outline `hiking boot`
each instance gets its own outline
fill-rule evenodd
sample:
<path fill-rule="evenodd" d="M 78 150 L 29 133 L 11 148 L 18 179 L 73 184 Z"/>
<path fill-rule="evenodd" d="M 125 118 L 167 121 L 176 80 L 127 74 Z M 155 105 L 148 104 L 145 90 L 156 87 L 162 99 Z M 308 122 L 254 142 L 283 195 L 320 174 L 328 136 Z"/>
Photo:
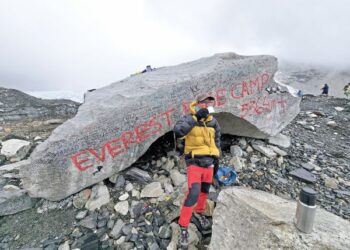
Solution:
<path fill-rule="evenodd" d="M 187 249 L 188 247 L 188 242 L 189 234 L 187 228 L 184 227 L 180 227 L 180 228 L 179 245 L 180 249 Z"/>
<path fill-rule="evenodd" d="M 205 230 L 209 229 L 211 226 L 211 225 L 210 221 L 206 218 L 207 217 L 201 214 L 195 213 L 193 214 L 194 216 L 198 221 L 202 229 Z"/>

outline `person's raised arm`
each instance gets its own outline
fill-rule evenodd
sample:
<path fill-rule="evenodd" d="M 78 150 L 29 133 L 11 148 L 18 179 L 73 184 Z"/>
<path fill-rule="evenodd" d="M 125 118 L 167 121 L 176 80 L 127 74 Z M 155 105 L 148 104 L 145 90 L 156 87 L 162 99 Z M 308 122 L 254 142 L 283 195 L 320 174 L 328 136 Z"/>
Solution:
<path fill-rule="evenodd" d="M 193 119 L 191 115 L 184 115 L 175 125 L 173 131 L 174 131 L 177 138 L 181 138 L 187 135 L 192 129 L 195 124 L 195 122 Z"/>

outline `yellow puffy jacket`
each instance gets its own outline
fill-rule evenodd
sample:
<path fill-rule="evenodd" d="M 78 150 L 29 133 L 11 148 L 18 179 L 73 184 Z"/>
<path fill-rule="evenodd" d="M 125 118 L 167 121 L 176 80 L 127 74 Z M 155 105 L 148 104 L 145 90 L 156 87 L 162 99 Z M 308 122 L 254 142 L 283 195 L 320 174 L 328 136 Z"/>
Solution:
<path fill-rule="evenodd" d="M 184 138 L 185 140 L 185 146 L 184 151 L 185 155 L 191 155 L 193 159 L 195 156 L 213 156 L 220 157 L 220 127 L 216 119 L 210 114 L 206 119 L 197 120 L 195 107 L 198 103 L 194 102 L 190 106 L 191 114 L 185 115 L 175 124 L 174 131 L 177 137 Z"/>

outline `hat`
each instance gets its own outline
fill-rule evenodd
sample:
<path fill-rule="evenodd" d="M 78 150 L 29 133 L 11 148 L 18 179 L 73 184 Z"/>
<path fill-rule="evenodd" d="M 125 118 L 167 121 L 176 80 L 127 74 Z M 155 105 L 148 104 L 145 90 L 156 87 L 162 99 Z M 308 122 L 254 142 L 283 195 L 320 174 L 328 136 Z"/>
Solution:
<path fill-rule="evenodd" d="M 196 97 L 196 101 L 199 102 L 204 101 L 206 99 L 214 100 L 216 99 L 212 96 L 208 94 L 201 94 Z"/>

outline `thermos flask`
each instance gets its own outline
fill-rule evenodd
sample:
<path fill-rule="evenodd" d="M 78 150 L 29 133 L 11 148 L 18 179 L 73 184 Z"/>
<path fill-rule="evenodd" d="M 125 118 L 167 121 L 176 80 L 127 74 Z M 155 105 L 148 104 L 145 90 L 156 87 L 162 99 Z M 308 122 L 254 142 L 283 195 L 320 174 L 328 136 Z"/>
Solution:
<path fill-rule="evenodd" d="M 302 188 L 299 195 L 299 199 L 297 203 L 295 222 L 296 227 L 301 231 L 305 233 L 311 233 L 313 228 L 314 221 L 316 210 L 316 200 L 317 192 L 313 190 L 314 189 L 307 187 L 303 187 L 305 188 Z"/>

